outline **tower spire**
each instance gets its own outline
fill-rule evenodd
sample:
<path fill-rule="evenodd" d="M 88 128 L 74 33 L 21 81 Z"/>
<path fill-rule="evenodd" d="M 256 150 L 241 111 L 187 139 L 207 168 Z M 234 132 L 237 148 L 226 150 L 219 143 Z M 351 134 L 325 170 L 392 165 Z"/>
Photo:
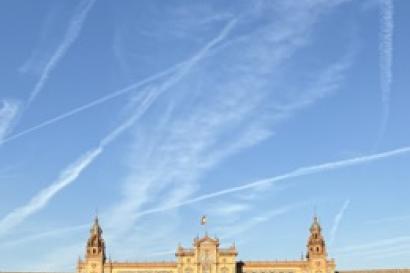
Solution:
<path fill-rule="evenodd" d="M 322 230 L 317 216 L 315 212 L 313 219 L 313 222 L 310 228 L 310 235 L 308 240 L 307 249 L 307 254 L 306 256 L 308 259 L 314 257 L 325 257 L 327 256 L 325 240 L 322 234 Z"/>
<path fill-rule="evenodd" d="M 86 253 L 86 257 L 89 258 L 101 258 L 104 262 L 106 258 L 105 251 L 105 242 L 102 236 L 103 231 L 102 230 L 99 223 L 99 219 L 97 215 L 96 215 L 92 226 L 90 229 L 90 234 L 89 238 L 87 242 Z"/>

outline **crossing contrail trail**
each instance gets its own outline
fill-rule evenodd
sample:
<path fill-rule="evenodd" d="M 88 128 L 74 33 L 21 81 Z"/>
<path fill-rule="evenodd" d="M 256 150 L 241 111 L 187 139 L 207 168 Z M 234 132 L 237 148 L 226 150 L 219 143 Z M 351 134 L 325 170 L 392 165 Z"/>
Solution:
<path fill-rule="evenodd" d="M 410 154 L 410 146 L 406 146 L 401 148 L 380 153 L 377 153 L 365 156 L 358 157 L 316 165 L 302 167 L 281 175 L 259 180 L 246 184 L 229 188 L 222 190 L 202 195 L 186 200 L 182 202 L 159 207 L 142 211 L 136 214 L 138 216 L 142 216 L 165 211 L 189 205 L 195 203 L 233 193 L 255 188 L 266 185 L 269 185 L 294 178 L 340 169 L 352 166 L 362 165 L 368 163 L 402 155 Z"/>
<path fill-rule="evenodd" d="M 187 61 L 180 68 L 172 77 L 157 85 L 148 87 L 142 92 L 137 95 L 136 100 L 138 104 L 135 111 L 122 123 L 101 140 L 97 147 L 86 152 L 74 163 L 62 171 L 56 180 L 38 193 L 34 195 L 28 203 L 16 208 L 0 220 L 0 236 L 5 235 L 8 231 L 22 222 L 31 215 L 44 208 L 51 200 L 55 195 L 74 182 L 81 174 L 89 166 L 103 153 L 106 146 L 113 142 L 118 136 L 133 125 L 145 113 L 161 94 L 167 90 L 179 81 L 190 72 L 193 67 L 202 59 L 206 56 L 209 50 L 225 38 L 230 32 L 236 23 L 236 20 L 231 20 L 219 34 L 216 38 L 213 39 L 204 46 L 192 57 Z"/>
<path fill-rule="evenodd" d="M 148 77 L 140 81 L 134 83 L 126 87 L 87 103 L 57 116 L 42 122 L 34 126 L 9 136 L 0 142 L 2 144 L 13 141 L 28 134 L 58 122 L 92 108 L 109 101 L 118 97 L 129 93 L 133 91 L 138 88 L 143 87 L 148 84 L 160 79 L 165 76 L 169 75 L 176 71 L 185 62 L 182 62 L 154 75 Z"/>
<path fill-rule="evenodd" d="M 27 104 L 29 106 L 42 90 L 50 74 L 55 68 L 60 60 L 64 57 L 66 53 L 78 37 L 82 29 L 85 20 L 90 10 L 94 4 L 96 0 L 88 0 L 80 3 L 78 7 L 77 11 L 72 18 L 70 22 L 67 30 L 64 36 L 63 40 L 49 60 L 41 74 L 41 75 L 29 97 Z"/>
<path fill-rule="evenodd" d="M 381 14 L 380 19 L 380 23 L 381 27 L 380 32 L 379 56 L 380 60 L 380 83 L 382 94 L 382 117 L 380 130 L 378 138 L 378 142 L 382 139 L 385 133 L 387 126 L 390 114 L 391 87 L 393 78 L 392 66 L 393 62 L 393 46 L 394 24 L 394 9 L 393 0 L 380 0 L 380 9 Z"/>
<path fill-rule="evenodd" d="M 145 86 L 150 83 L 154 82 L 163 78 L 164 77 L 169 76 L 185 66 L 186 68 L 191 60 L 187 60 L 176 64 L 162 71 L 148 77 L 142 80 L 136 82 L 128 86 L 118 90 L 73 109 L 54 117 L 44 121 L 36 125 L 6 137 L 2 141 L 0 138 L 0 145 L 10 142 L 41 129 L 56 123 L 85 111 L 112 100 L 118 97 L 128 94 L 137 89 Z M 206 54 L 200 56 L 200 58 L 204 58 Z M 228 29 L 234 25 L 230 24 Z M 231 22 L 236 22 L 236 19 Z M 208 53 L 208 50 L 204 51 Z"/>

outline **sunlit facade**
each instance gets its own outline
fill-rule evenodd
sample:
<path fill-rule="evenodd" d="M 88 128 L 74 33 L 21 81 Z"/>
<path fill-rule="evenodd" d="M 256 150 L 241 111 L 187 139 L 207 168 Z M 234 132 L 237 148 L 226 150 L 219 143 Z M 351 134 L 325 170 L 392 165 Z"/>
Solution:
<path fill-rule="evenodd" d="M 323 237 L 321 227 L 316 216 L 310 228 L 310 234 L 307 244 L 307 255 L 299 260 L 287 261 L 241 261 L 237 260 L 238 251 L 235 245 L 225 248 L 220 247 L 219 239 L 210 237 L 206 234 L 200 238 L 194 238 L 192 247 L 187 248 L 182 246 L 178 246 L 175 253 L 176 259 L 171 262 L 122 262 L 107 260 L 105 252 L 105 243 L 102 237 L 102 230 L 96 217 L 95 221 L 90 231 L 90 236 L 87 242 L 84 260 L 79 260 L 77 266 L 77 273 L 335 273 L 335 261 L 328 258 L 325 241 Z"/>

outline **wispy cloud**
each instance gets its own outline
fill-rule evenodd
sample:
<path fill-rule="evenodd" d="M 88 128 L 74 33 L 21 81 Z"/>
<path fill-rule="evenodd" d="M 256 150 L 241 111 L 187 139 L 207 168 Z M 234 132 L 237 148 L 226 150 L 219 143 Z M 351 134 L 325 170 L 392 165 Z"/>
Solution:
<path fill-rule="evenodd" d="M 370 258 L 380 260 L 384 259 L 388 259 L 392 257 L 398 257 L 400 256 L 408 258 L 410 254 L 410 245 L 406 245 L 408 246 L 396 247 L 390 248 L 383 251 L 381 250 L 377 253 L 375 253 L 371 254 L 367 253 L 364 255 Z"/>
<path fill-rule="evenodd" d="M 145 213 L 143 207 L 151 202 L 149 196 L 161 199 L 165 207 L 180 203 L 198 189 L 200 176 L 227 157 L 264 140 L 273 135 L 272 124 L 287 117 L 329 95 L 340 86 L 344 72 L 349 66 L 348 62 L 340 62 L 320 73 L 316 83 L 299 96 L 287 97 L 287 101 L 276 105 L 263 112 L 263 100 L 272 95 L 271 75 L 275 75 L 281 63 L 288 59 L 297 49 L 303 47 L 310 38 L 307 30 L 316 21 L 310 17 L 302 17 L 307 21 L 305 25 L 289 20 L 279 25 L 268 24 L 234 43 L 230 43 L 212 56 L 206 65 L 204 75 L 200 69 L 195 74 L 204 79 L 201 86 L 211 91 L 204 96 L 197 95 L 204 101 L 195 104 L 196 109 L 190 109 L 189 115 L 174 116 L 160 132 L 149 132 L 149 137 L 139 136 L 136 151 L 132 153 L 139 155 L 131 165 L 139 167 L 134 169 L 135 175 L 130 175 L 126 186 L 123 202 L 110 213 L 128 222 L 124 227 L 131 226 L 138 216 Z M 220 62 L 226 60 L 225 64 L 221 69 Z M 163 136 L 157 143 L 156 135 Z M 141 139 L 146 139 L 148 143 L 141 143 Z M 186 94 L 192 97 L 192 87 L 190 87 L 190 94 Z M 303 15 L 307 11 L 301 8 Z M 223 75 L 223 80 L 218 78 Z M 180 90 L 185 90 L 183 85 Z M 218 59 L 215 65 L 214 59 Z"/>
<path fill-rule="evenodd" d="M 372 154 L 372 155 L 356 157 L 349 159 L 304 167 L 302 167 L 288 173 L 270 178 L 259 180 L 243 185 L 226 189 L 224 190 L 202 195 L 192 198 L 185 199 L 178 203 L 178 199 L 173 202 L 151 209 L 140 210 L 137 214 L 133 213 L 127 216 L 133 215 L 136 217 L 140 217 L 145 215 L 149 215 L 155 213 L 159 213 L 184 206 L 188 206 L 196 203 L 230 194 L 273 184 L 273 183 L 290 179 L 323 172 L 364 164 L 367 164 L 375 161 L 382 160 L 398 156 L 405 155 L 410 153 L 410 147 L 405 147 L 381 153 Z M 143 195 L 135 195 L 136 191 L 134 189 L 131 195 L 136 200 L 140 200 L 139 197 L 143 198 Z M 144 188 L 144 185 L 138 184 L 138 191 Z"/>
<path fill-rule="evenodd" d="M 65 55 L 69 49 L 78 37 L 83 27 L 83 24 L 86 19 L 89 12 L 96 0 L 83 0 L 77 8 L 75 13 L 71 19 L 66 32 L 63 39 L 50 59 L 45 66 L 28 100 L 29 105 L 38 95 L 41 92 L 49 77 L 51 72 L 55 69 L 59 62 Z"/>
<path fill-rule="evenodd" d="M 223 202 L 221 203 L 217 203 L 214 208 L 211 208 L 208 213 L 221 217 L 228 217 L 234 214 L 238 214 L 248 210 L 250 209 L 250 205 L 242 202 L 243 203 L 227 203 Z"/>
<path fill-rule="evenodd" d="M 160 94 L 178 81 L 192 69 L 192 67 L 200 61 L 206 55 L 207 51 L 211 48 L 226 36 L 235 24 L 235 20 L 231 20 L 217 37 L 208 43 L 196 54 L 174 75 L 157 86 L 152 86 L 146 89 L 134 98 L 134 102 L 137 106 L 135 111 L 121 124 L 106 136 L 100 143 L 97 148 L 90 150 L 78 160 L 67 168 L 63 170 L 58 179 L 48 187 L 42 190 L 37 194 L 26 204 L 15 209 L 0 220 L 0 235 L 3 235 L 30 216 L 46 206 L 51 199 L 59 192 L 76 180 L 79 176 L 104 150 L 106 146 L 116 139 L 119 135 L 132 126 L 146 111 L 152 104 Z"/>
<path fill-rule="evenodd" d="M 107 211 L 105 226 L 109 231 L 113 249 L 118 249 L 115 244 L 129 244 L 135 249 L 144 242 L 130 242 L 125 235 L 133 231 L 134 224 L 142 216 L 153 213 L 157 213 L 201 201 L 189 198 L 201 187 L 200 181 L 203 175 L 228 157 L 265 140 L 273 135 L 272 126 L 334 93 L 344 81 L 344 73 L 351 63 L 351 57 L 346 57 L 318 72 L 308 88 L 294 87 L 303 91 L 292 97 L 287 96 L 286 101 L 264 109 L 263 103 L 268 96 L 275 95 L 281 92 L 272 92 L 271 77 L 279 68 L 297 49 L 306 45 L 309 35 L 298 27 L 294 28 L 295 22 L 291 21 L 279 28 L 279 32 L 272 31 L 271 25 L 223 48 L 216 52 L 207 51 L 209 57 L 203 65 L 192 70 L 191 76 L 195 79 L 202 78 L 199 85 L 193 84 L 190 77 L 177 86 L 177 97 L 172 99 L 167 108 L 163 100 L 161 105 L 166 113 L 158 117 L 150 116 L 151 121 L 148 125 L 141 123 L 137 126 L 134 146 L 130 151 L 131 155 L 129 158 L 130 172 L 124 182 L 122 200 Z M 222 58 L 229 58 L 223 68 L 218 68 Z M 168 226 L 170 231 L 179 222 L 173 219 Z M 271 56 L 271 48 L 276 48 L 277 52 Z M 156 127 L 152 127 L 152 122 L 157 118 Z M 160 204 L 157 208 L 151 209 L 153 204 Z M 306 27 L 314 23 L 309 19 Z M 153 88 L 153 92 L 159 91 L 158 86 Z M 218 44 L 222 44 L 224 39 L 220 39 Z M 293 38 L 298 42 L 290 42 Z M 117 225 L 121 221 L 121 228 Z M 186 111 L 174 111 L 182 109 Z M 263 186 L 259 184 L 255 188 Z M 144 225 L 139 222 L 138 226 Z M 151 226 L 150 231 L 154 233 Z M 223 80 L 219 79 L 223 75 Z"/>
<path fill-rule="evenodd" d="M 74 244 L 66 244 L 64 248 L 46 252 L 46 258 L 42 259 L 35 260 L 32 264 L 24 263 L 18 266 L 20 267 L 22 272 L 75 272 L 75 265 L 77 261 L 78 254 L 84 249 L 84 245 L 76 243 Z"/>
<path fill-rule="evenodd" d="M 336 249 L 333 251 L 339 256 L 354 256 L 359 255 L 365 257 L 380 257 L 384 255 L 388 255 L 394 253 L 394 255 L 400 255 L 404 250 L 407 254 L 410 250 L 410 236 L 401 236 L 385 239 L 379 240 L 368 243 L 357 244 Z"/>
<path fill-rule="evenodd" d="M 381 14 L 380 21 L 381 25 L 380 36 L 379 52 L 380 58 L 380 82 L 382 94 L 382 118 L 380 132 L 378 138 L 378 143 L 385 133 L 389 118 L 390 114 L 391 87 L 393 78 L 392 63 L 393 65 L 393 46 L 394 24 L 394 7 L 393 0 L 380 0 L 380 8 Z"/>
<path fill-rule="evenodd" d="M 384 223 L 385 224 L 389 223 L 393 223 L 405 221 L 409 221 L 410 219 L 410 215 L 404 215 L 400 216 L 396 216 L 386 217 L 375 219 L 369 220 L 365 223 L 370 224 L 380 224 Z"/>
<path fill-rule="evenodd" d="M 258 215 L 256 215 L 247 220 L 243 220 L 230 226 L 225 226 L 217 230 L 218 234 L 220 234 L 220 239 L 227 239 L 235 237 L 237 238 L 241 236 L 237 236 L 244 233 L 260 225 L 273 219 L 273 218 L 281 216 L 288 213 L 294 209 L 301 204 L 293 204 L 295 205 L 290 205 L 264 211 Z"/>
<path fill-rule="evenodd" d="M 20 245 L 24 245 L 34 241 L 50 238 L 54 236 L 57 237 L 61 236 L 63 234 L 68 234 L 79 231 L 83 231 L 89 228 L 91 226 L 88 224 L 84 225 L 81 225 L 62 228 L 53 229 L 48 231 L 43 232 L 22 237 L 19 238 L 15 240 L 5 241 L 2 242 L 2 247 L 14 247 Z"/>
<path fill-rule="evenodd" d="M 333 225 L 330 232 L 329 246 L 332 246 L 335 240 L 338 229 L 343 218 L 346 210 L 348 207 L 350 203 L 350 199 L 346 200 L 341 208 L 337 214 L 334 219 Z"/>
<path fill-rule="evenodd" d="M 113 215 L 122 219 L 123 223 L 123 227 L 130 227 L 129 223 L 134 221 L 135 219 L 133 211 L 146 201 L 146 197 L 143 193 L 149 189 L 149 187 L 152 183 L 153 175 L 151 172 L 155 166 L 149 158 L 145 158 L 143 162 L 146 163 L 137 164 L 139 171 L 138 176 L 130 175 L 127 182 L 124 191 L 125 198 L 114 210 Z M 149 88 L 154 94 L 160 94 L 179 82 L 182 78 L 186 76 L 201 59 L 207 56 L 209 50 L 210 50 L 224 39 L 230 32 L 236 23 L 235 18 L 228 23 L 220 34 L 199 51 L 196 55 L 183 65 L 181 67 L 170 79 L 163 83 Z M 182 131 L 190 130 L 195 128 L 189 126 L 193 126 L 196 124 L 193 118 L 191 123 L 188 127 L 176 126 L 179 132 L 167 132 L 171 138 Z M 172 168 L 168 169 L 162 168 L 162 170 L 157 170 L 157 174 L 153 177 L 156 177 L 167 170 L 168 175 L 168 179 L 172 179 L 178 170 Z M 158 145 L 158 150 L 165 149 L 169 151 L 169 149 L 179 150 L 178 146 L 162 146 Z M 200 149 L 202 143 L 194 143 L 194 140 L 188 140 L 187 138 L 188 143 L 196 147 L 189 147 L 195 149 Z M 173 158 L 168 160 L 181 163 L 183 163 L 178 161 L 184 159 L 174 154 Z M 178 193 L 175 192 L 168 195 L 177 199 L 181 198 Z M 180 189 L 185 189 L 188 193 L 191 189 L 186 185 L 180 185 Z M 161 120 L 158 125 L 169 123 L 166 117 Z M 143 146 L 148 149 L 153 143 L 144 143 Z M 144 139 L 151 140 L 155 139 L 155 135 L 153 135 L 149 138 L 141 138 Z M 166 153 L 162 153 L 162 157 L 165 162 Z M 143 154 L 139 151 L 138 155 L 143 158 Z M 150 164 L 149 168 L 143 167 L 147 164 Z M 194 150 L 188 151 L 184 152 L 194 152 Z M 155 186 L 160 188 L 160 184 Z M 162 128 L 159 125 L 157 129 Z M 189 158 L 187 154 L 184 157 Z M 122 216 L 129 215 L 126 217 Z"/>
<path fill-rule="evenodd" d="M 338 161 L 331 162 L 317 165 L 302 167 L 290 172 L 281 175 L 259 180 L 246 184 L 198 196 L 194 198 L 188 199 L 176 204 L 149 209 L 140 212 L 139 216 L 148 215 L 153 213 L 157 213 L 200 202 L 207 200 L 242 191 L 265 185 L 271 185 L 278 182 L 300 177 L 306 176 L 338 169 L 356 166 L 386 159 L 403 155 L 410 154 L 410 146 L 401 148 L 381 153 L 380 153 Z"/>
<path fill-rule="evenodd" d="M 0 144 L 1 146 L 3 139 L 7 138 L 7 134 L 11 128 L 11 127 L 17 116 L 19 109 L 19 103 L 18 103 L 14 101 L 7 100 L 3 100 L 1 101 L 0 102 Z"/>
<path fill-rule="evenodd" d="M 138 89 L 163 78 L 169 76 L 174 73 L 184 65 L 186 65 L 186 62 L 181 62 L 166 69 L 137 82 L 94 100 L 66 112 L 44 121 L 36 125 L 13 134 L 2 140 L 0 138 L 0 144 L 2 144 L 16 140 L 22 137 L 59 122 L 102 104 L 112 100 L 120 96 L 123 96 L 131 93 Z M 208 55 L 215 54 L 221 50 L 239 41 L 243 41 L 246 37 L 241 37 L 241 39 L 230 39 L 224 44 L 217 46 L 212 52 L 208 52 Z M 273 59 L 280 58 L 284 58 L 291 53 L 293 48 L 298 46 L 295 44 L 290 44 L 285 52 L 281 49 L 277 50 L 279 52 L 272 55 Z M 278 29 L 276 36 L 281 37 L 283 40 L 276 40 L 279 38 L 275 38 L 277 43 L 285 43 L 290 37 L 286 36 L 287 31 Z M 336 5 L 344 1 L 336 1 L 332 5 Z M 297 29 L 300 27 L 295 27 L 297 33 L 302 32 Z M 341 67 L 334 67 L 335 70 L 343 68 Z M 299 43 L 304 40 L 302 38 Z M 328 80 L 332 79 L 330 76 Z M 308 25 L 313 22 L 309 22 Z M 330 69 L 328 73 L 331 73 Z M 336 81 L 332 82 L 336 84 Z M 308 101 L 304 102 L 308 104 Z"/>
<path fill-rule="evenodd" d="M 317 172 L 306 168 L 278 177 L 195 197 L 191 197 L 203 186 L 200 182 L 204 174 L 230 156 L 265 140 L 274 135 L 273 126 L 291 116 L 333 93 L 340 87 L 344 79 L 344 73 L 351 63 L 345 59 L 334 64 L 318 70 L 311 84 L 295 86 L 294 96 L 288 96 L 287 83 L 276 85 L 279 70 L 283 73 L 282 66 L 296 51 L 309 43 L 311 29 L 323 7 L 323 1 L 317 1 L 319 9 L 312 8 L 311 2 L 289 7 L 284 1 L 281 5 L 286 12 L 296 8 L 298 20 L 284 14 L 279 20 L 254 28 L 247 26 L 251 31 L 235 42 L 227 44 L 215 53 L 210 50 L 225 42 L 233 27 L 243 22 L 232 20 L 220 34 L 191 59 L 183 63 L 164 81 L 145 87 L 144 92 L 147 104 L 144 112 L 166 90 L 173 87 L 177 90 L 172 98 L 166 97 L 171 102 L 157 104 L 162 110 L 158 117 L 150 114 L 150 122 L 137 124 L 135 132 L 135 141 L 129 156 L 130 171 L 123 185 L 123 197 L 120 203 L 114 205 L 106 214 L 114 217 L 102 217 L 110 229 L 109 234 L 121 235 L 122 229 L 134 231 L 137 219 L 144 215 L 162 212 L 247 189 L 258 188 L 282 180 Z M 135 123 L 135 119 L 124 123 L 101 143 L 109 143 L 120 133 Z M 124 242 L 136 247 L 135 243 L 120 237 L 112 242 L 119 245 Z M 178 224 L 176 218 L 169 222 L 170 230 Z M 201 67 L 194 66 L 204 57 L 208 57 Z M 275 105 L 266 105 L 267 98 L 274 98 Z M 151 225 L 149 230 L 152 234 L 158 227 Z M 189 74 L 193 77 L 184 81 L 180 80 Z M 262 18 L 255 15 L 252 20 Z M 254 221 L 263 221 L 262 217 Z M 123 225 L 118 227 L 119 220 Z M 158 233 L 162 238 L 164 233 Z"/>

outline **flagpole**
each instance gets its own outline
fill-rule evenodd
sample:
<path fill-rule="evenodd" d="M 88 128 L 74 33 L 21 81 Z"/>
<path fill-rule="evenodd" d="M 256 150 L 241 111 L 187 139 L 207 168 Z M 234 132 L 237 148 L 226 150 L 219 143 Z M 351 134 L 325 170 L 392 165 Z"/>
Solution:
<path fill-rule="evenodd" d="M 207 219 L 207 216 L 205 215 L 204 214 L 201 218 L 200 224 L 203 226 L 204 226 L 204 228 L 205 236 L 209 235 L 208 234 Z"/>

